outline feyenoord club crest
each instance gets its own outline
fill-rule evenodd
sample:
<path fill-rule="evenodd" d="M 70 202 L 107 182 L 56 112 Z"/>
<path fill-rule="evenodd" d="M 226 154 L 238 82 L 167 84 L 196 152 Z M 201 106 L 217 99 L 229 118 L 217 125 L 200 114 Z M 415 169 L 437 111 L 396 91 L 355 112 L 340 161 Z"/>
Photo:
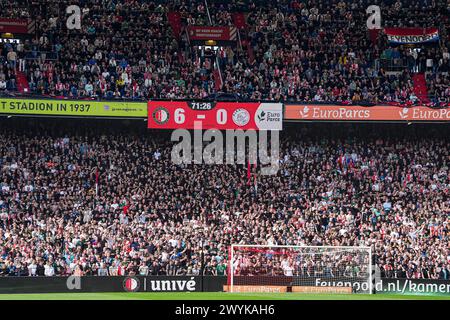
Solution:
<path fill-rule="evenodd" d="M 128 277 L 124 279 L 123 283 L 123 287 L 125 290 L 126 291 L 131 292 L 135 292 L 139 290 L 140 286 L 140 282 L 138 278 L 134 277 Z"/>
<path fill-rule="evenodd" d="M 154 120 L 157 124 L 162 125 L 168 122 L 170 117 L 169 112 L 166 108 L 162 107 L 159 107 L 155 109 L 152 114 Z"/>

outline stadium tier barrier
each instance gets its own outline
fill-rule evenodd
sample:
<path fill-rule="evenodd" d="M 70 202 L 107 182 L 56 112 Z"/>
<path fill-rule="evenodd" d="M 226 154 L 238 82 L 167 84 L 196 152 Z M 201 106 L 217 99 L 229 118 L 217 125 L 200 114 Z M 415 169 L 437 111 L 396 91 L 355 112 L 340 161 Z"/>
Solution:
<path fill-rule="evenodd" d="M 0 294 L 44 293 L 99 292 L 219 292 L 228 291 L 227 276 L 97 276 L 86 276 L 80 277 L 72 276 L 70 277 L 0 277 Z M 437 295 L 450 296 L 450 280 L 381 278 L 374 282 L 375 293 L 414 295 Z M 291 288 L 291 292 L 305 292 L 309 293 L 320 292 L 350 293 L 350 288 L 354 284 L 347 282 L 336 282 L 332 283 L 323 277 L 313 286 Z M 256 288 L 241 288 L 246 292 L 289 292 L 288 288 L 279 286 L 274 290 L 260 286 Z"/>

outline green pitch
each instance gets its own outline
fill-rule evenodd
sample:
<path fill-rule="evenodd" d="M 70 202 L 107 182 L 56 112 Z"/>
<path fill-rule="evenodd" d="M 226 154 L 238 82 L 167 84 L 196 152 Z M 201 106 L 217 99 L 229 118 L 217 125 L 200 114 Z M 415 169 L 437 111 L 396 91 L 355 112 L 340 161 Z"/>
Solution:
<path fill-rule="evenodd" d="M 355 294 L 351 295 L 325 294 L 301 294 L 295 293 L 273 294 L 249 293 L 224 293 L 220 292 L 212 293 L 150 293 L 146 292 L 142 293 L 127 293 L 63 293 L 41 294 L 0 294 L 0 300 L 450 300 L 450 296 L 412 295 L 397 295 L 377 294 L 371 295 Z"/>

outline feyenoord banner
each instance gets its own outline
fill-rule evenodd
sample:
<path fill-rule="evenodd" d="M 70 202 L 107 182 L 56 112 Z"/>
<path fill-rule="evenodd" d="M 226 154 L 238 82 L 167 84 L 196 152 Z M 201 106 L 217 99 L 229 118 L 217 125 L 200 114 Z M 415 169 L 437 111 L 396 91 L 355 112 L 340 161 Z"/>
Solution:
<path fill-rule="evenodd" d="M 237 31 L 236 27 L 224 27 L 202 26 L 189 26 L 187 30 L 190 40 L 196 40 L 205 41 L 209 40 L 222 41 L 237 41 Z"/>
<path fill-rule="evenodd" d="M 408 108 L 404 108 L 392 106 L 382 106 L 380 105 L 371 107 L 353 106 L 319 105 L 285 105 L 285 120 L 314 120 L 337 121 L 450 121 L 450 109 L 436 109 L 420 106 Z"/>
<path fill-rule="evenodd" d="M 26 34 L 30 34 L 34 33 L 35 29 L 35 21 L 34 21 L 30 19 L 18 19 L 0 18 L 0 33 Z"/>
<path fill-rule="evenodd" d="M 414 44 L 421 43 L 434 42 L 439 40 L 439 33 L 437 28 L 385 28 L 384 31 L 386 35 L 389 42 L 393 44 Z"/>
<path fill-rule="evenodd" d="M 281 103 L 252 103 L 206 102 L 166 101 L 150 101 L 148 104 L 148 128 L 157 129 L 202 129 L 235 130 L 239 129 L 246 130 L 282 130 L 282 121 L 283 115 Z"/>

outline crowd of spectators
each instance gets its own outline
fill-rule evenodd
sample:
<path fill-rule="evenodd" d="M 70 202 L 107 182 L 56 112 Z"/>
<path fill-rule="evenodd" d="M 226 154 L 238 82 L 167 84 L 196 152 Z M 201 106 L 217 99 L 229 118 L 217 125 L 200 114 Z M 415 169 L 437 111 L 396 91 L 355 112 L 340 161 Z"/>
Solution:
<path fill-rule="evenodd" d="M 250 28 L 248 35 L 250 50 L 244 50 L 238 58 L 229 62 L 225 69 L 225 91 L 241 93 L 247 98 L 278 100 L 317 101 L 352 101 L 357 103 L 361 101 L 381 102 L 415 100 L 422 97 L 415 97 L 411 73 L 428 71 L 434 74 L 448 73 L 450 60 L 448 56 L 448 10 L 443 2 L 426 3 L 422 1 L 404 3 L 400 1 L 380 1 L 383 22 L 384 26 L 414 27 L 431 26 L 440 27 L 442 42 L 436 46 L 424 46 L 415 51 L 410 48 L 391 48 L 381 34 L 376 43 L 372 43 L 365 28 L 367 17 L 365 10 L 371 3 L 364 1 L 359 2 L 331 1 L 332 5 L 323 1 L 300 2 L 294 1 L 278 1 L 264 4 L 256 2 L 246 19 Z M 431 96 L 434 101 L 448 101 L 448 96 L 444 95 Z M 239 72 L 235 72 L 237 63 Z M 435 78 L 430 77 L 431 84 Z M 397 65 L 403 67 L 393 68 Z"/>
<path fill-rule="evenodd" d="M 368 1 L 320 0 L 312 1 L 282 0 L 269 2 L 236 0 L 208 1 L 208 7 L 204 1 L 145 1 L 141 0 L 119 1 L 49 1 L 18 0 L 14 1 L 0 1 L 0 12 L 7 17 L 31 17 L 36 21 L 37 35 L 19 45 L 11 44 L 4 46 L 1 54 L 0 91 L 14 91 L 17 87 L 14 77 L 16 68 L 26 72 L 31 93 L 54 96 L 143 99 L 162 98 L 174 99 L 205 98 L 219 92 L 232 93 L 244 99 L 351 102 L 390 102 L 417 101 L 423 98 L 415 95 L 412 78 L 413 72 L 427 72 L 430 98 L 435 102 L 449 102 L 448 73 L 450 64 L 448 32 L 449 26 L 449 7 L 445 0 L 379 1 L 382 12 L 383 26 L 439 27 L 440 41 L 436 44 L 419 47 L 420 51 L 409 48 L 390 48 L 382 34 L 374 44 L 369 38 L 366 27 Z M 240 30 L 240 45 L 223 47 L 216 52 L 205 51 L 189 43 L 184 31 L 179 39 L 174 35 L 167 16 L 167 12 L 180 12 L 183 25 L 233 25 L 233 13 L 245 13 L 247 28 Z M 65 8 L 72 4 L 79 4 L 82 10 L 82 30 L 67 30 Z M 214 72 L 214 68 L 219 68 L 221 73 Z M 389 72 L 394 65 L 395 72 Z"/>
<path fill-rule="evenodd" d="M 230 244 L 341 246 L 369 246 L 373 248 L 375 262 L 386 277 L 450 279 L 450 241 L 449 156 L 448 126 L 423 127 L 391 125 L 349 125 L 311 124 L 284 130 L 281 135 L 280 171 L 274 176 L 259 175 L 260 166 L 252 169 L 254 178 L 249 185 L 246 165 L 176 165 L 171 160 L 172 143 L 168 134 L 145 129 L 145 124 L 76 120 L 69 121 L 2 119 L 0 139 L 0 276 L 95 275 L 197 275 L 203 271 L 206 275 L 226 275 Z"/>
<path fill-rule="evenodd" d="M 386 277 L 450 279 L 449 222 L 449 157 L 448 130 L 437 134 L 408 128 L 382 131 L 375 138 L 369 129 L 337 128 L 330 137 L 321 127 L 304 127 L 301 133 L 283 132 L 281 168 L 277 176 L 258 176 L 256 185 L 247 185 L 245 166 L 177 166 L 170 162 L 171 141 L 162 133 L 149 134 L 144 128 L 109 128 L 104 123 L 99 126 L 40 124 L 1 119 L 0 148 L 0 275 L 82 275 L 163 274 L 171 275 L 226 274 L 230 243 L 256 244 L 372 246 L 377 264 Z M 415 95 L 413 77 L 415 73 L 426 73 L 429 97 L 434 102 L 450 102 L 449 2 L 442 0 L 391 1 L 297 0 L 257 1 L 235 0 L 200 1 L 88 0 L 73 1 L 29 0 L 0 0 L 0 17 L 32 19 L 36 22 L 37 35 L 18 44 L 2 43 L 0 55 L 0 93 L 14 93 L 18 88 L 18 71 L 25 73 L 31 94 L 56 97 L 120 99 L 203 99 L 219 92 L 234 94 L 242 99 L 364 103 L 418 101 L 423 98 Z M 192 45 L 184 32 L 179 39 L 173 32 L 167 16 L 167 12 L 180 12 L 183 26 L 204 25 L 234 26 L 233 13 L 245 13 L 247 28 L 240 29 L 239 46 L 223 46 L 216 52 Z M 370 3 L 381 5 L 383 26 L 440 28 L 439 43 L 418 47 L 390 47 L 382 34 L 373 43 L 366 31 L 367 7 Z M 82 8 L 82 30 L 67 30 L 65 8 L 74 3 Z M 216 87 L 220 74 L 222 87 Z"/>

